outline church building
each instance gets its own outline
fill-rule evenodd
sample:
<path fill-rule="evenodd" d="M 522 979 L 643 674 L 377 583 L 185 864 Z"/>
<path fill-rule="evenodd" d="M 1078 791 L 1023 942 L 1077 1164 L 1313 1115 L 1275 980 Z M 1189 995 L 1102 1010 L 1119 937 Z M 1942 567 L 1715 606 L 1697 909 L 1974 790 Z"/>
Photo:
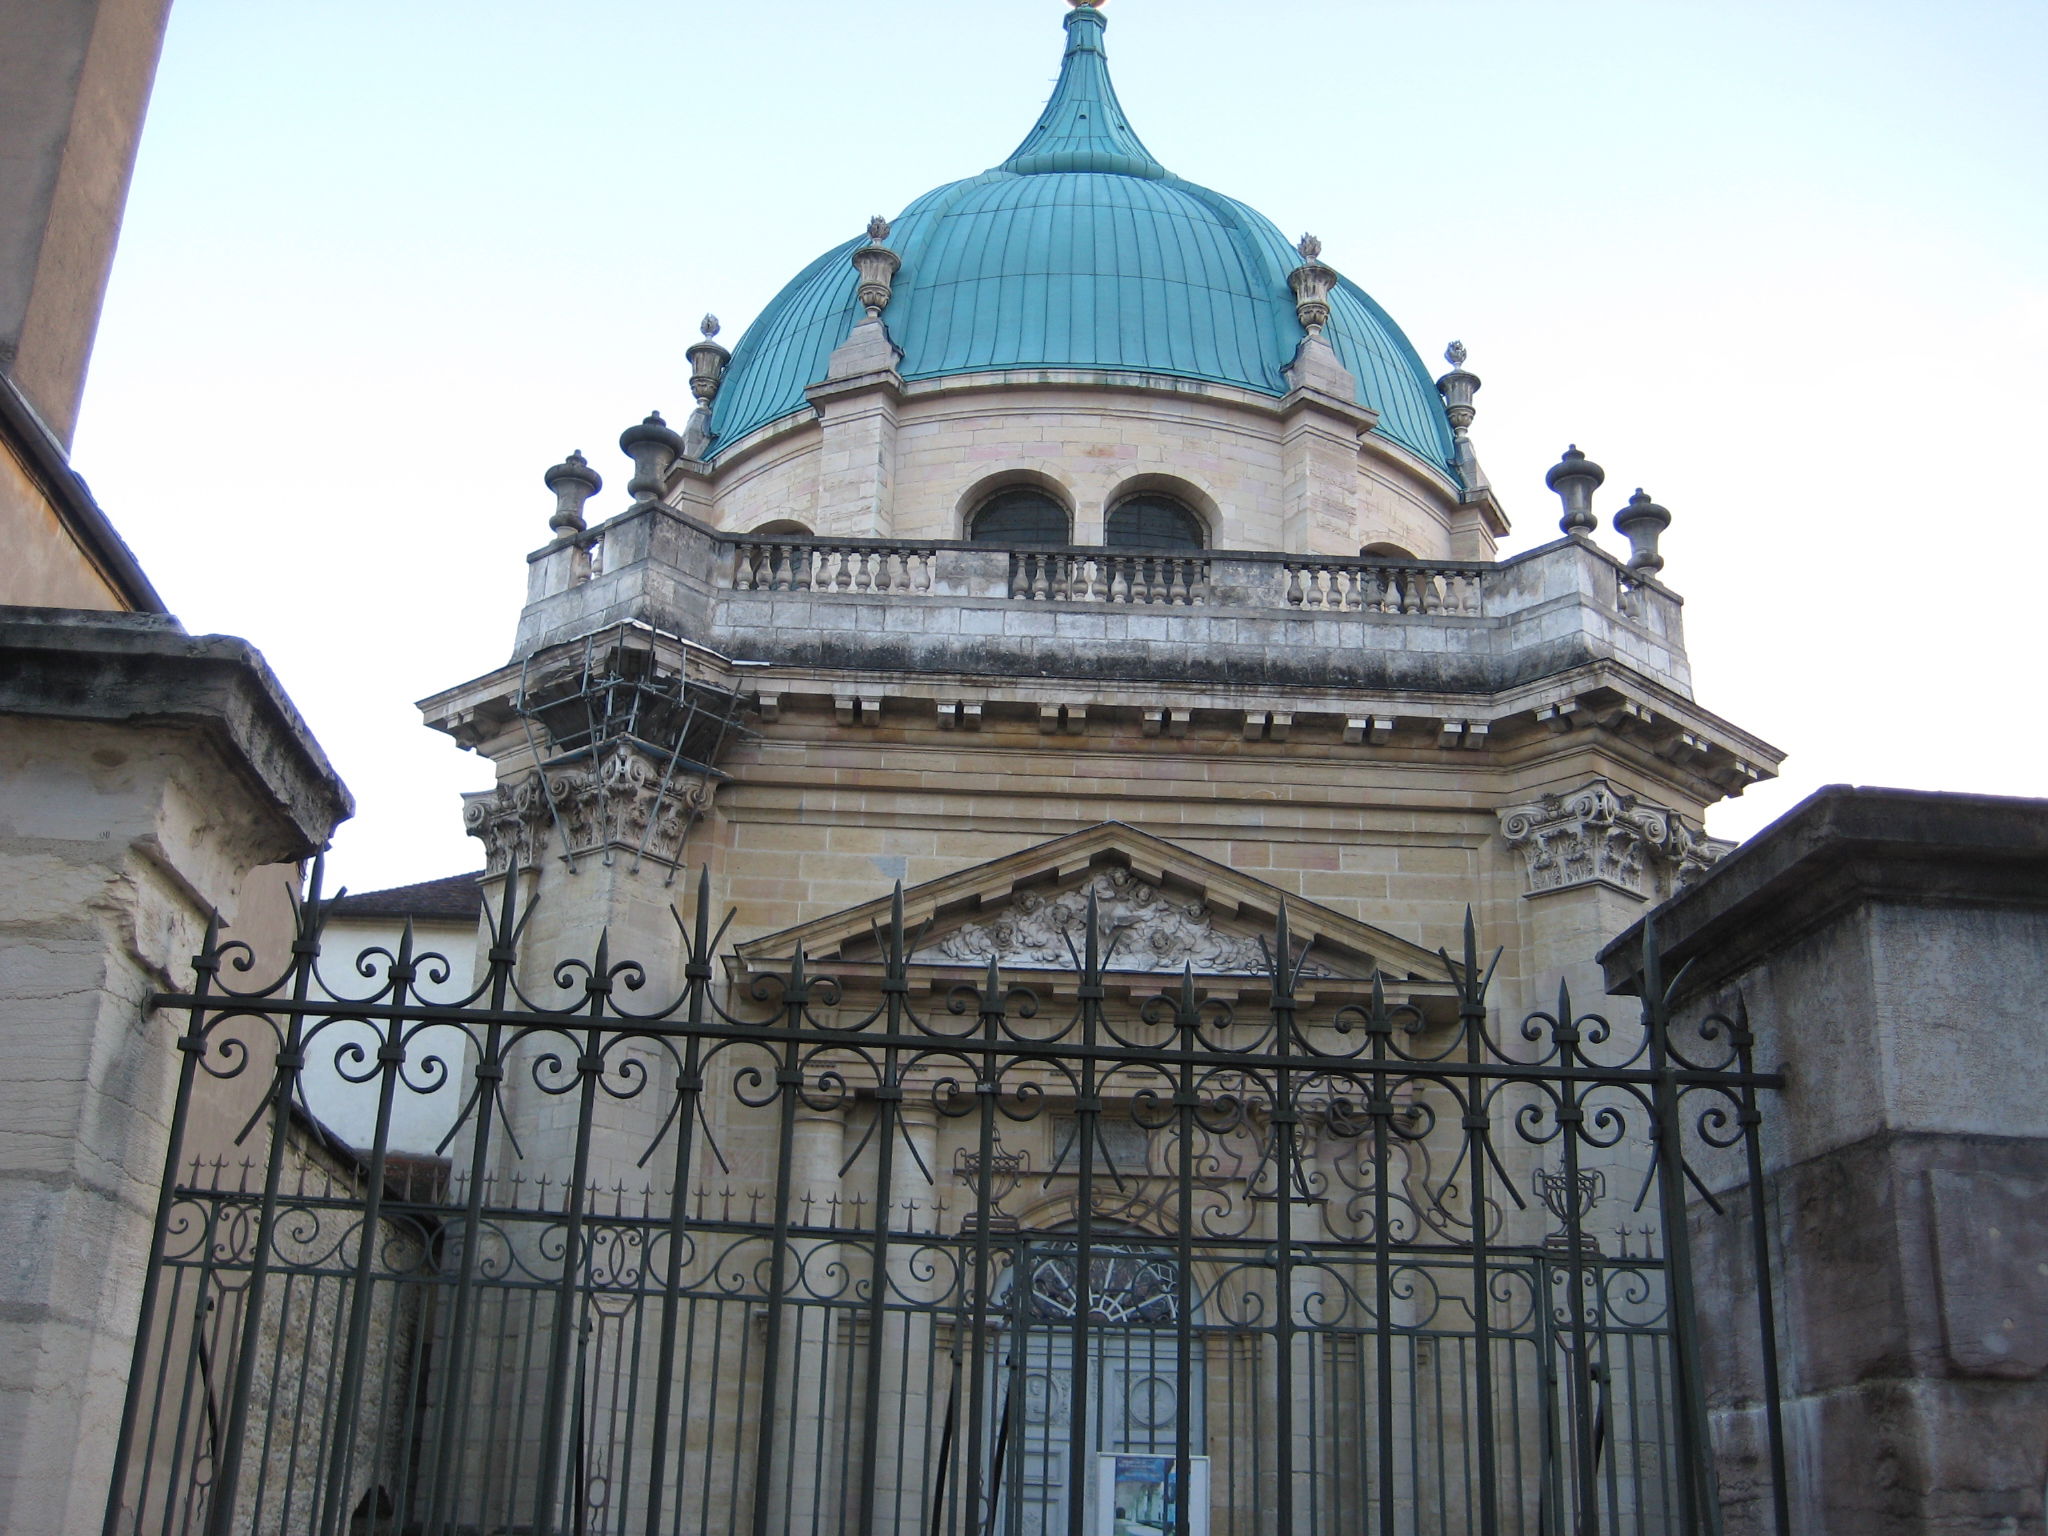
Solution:
<path fill-rule="evenodd" d="M 498 782 L 463 808 L 486 853 L 486 908 L 525 913 L 510 949 L 529 978 L 596 952 L 633 958 L 650 997 L 690 992 L 735 1017 L 809 973 L 831 976 L 830 996 L 801 995 L 791 1029 L 858 1029 L 862 1020 L 986 1015 L 1000 986 L 1027 986 L 1041 1019 L 1074 1010 L 1143 1056 L 1148 998 L 1182 985 L 1212 1006 L 1269 1007 L 1276 944 L 1295 996 L 1324 1012 L 1304 1049 L 1340 1049 L 1345 1017 L 1400 1010 L 1425 1040 L 1490 1007 L 1499 1039 L 1568 984 L 1599 998 L 1598 948 L 1721 856 L 1702 812 L 1777 768 L 1780 753 L 1693 701 L 1679 598 L 1661 579 L 1664 511 L 1639 490 L 1612 511 L 1625 558 L 1596 542 L 1602 471 L 1573 447 L 1551 473 L 1561 536 L 1503 561 L 1508 519 L 1473 447 L 1477 379 L 1456 342 L 1437 378 L 1344 257 L 1167 168 L 1138 135 L 1111 86 L 1100 5 L 1074 4 L 1052 99 L 1007 159 L 928 193 L 805 264 L 728 351 L 711 316 L 688 355 L 694 408 L 678 429 L 656 412 L 624 432 L 631 505 L 593 522 L 601 472 L 577 452 L 545 471 L 556 500 L 507 665 L 423 701 L 426 723 L 493 761 Z M 475 1168 L 663 1200 L 757 1255 L 748 1280 L 694 1249 L 698 1423 L 676 1442 L 707 1509 L 766 1530 L 1259 1531 L 1274 1498 L 1318 1505 L 1290 1529 L 1340 1530 L 1347 1500 L 1414 1530 L 1540 1530 L 1584 1498 L 1628 1530 L 1681 1530 L 1683 1407 L 1639 1371 L 1610 1391 L 1626 1432 L 1581 1398 L 1579 1492 L 1543 1444 L 1545 1351 L 1487 1353 L 1467 1277 L 1431 1276 L 1453 1327 L 1413 1295 L 1442 1253 L 1374 1264 L 1411 1309 L 1402 1362 L 1379 1356 L 1365 1271 L 1318 1301 L 1234 1276 L 1244 1264 L 1456 1228 L 1536 1253 L 1627 1255 L 1657 1228 L 1648 1142 L 1590 1141 L 1569 1171 L 1537 1145 L 1501 1146 L 1492 1197 L 1416 1143 L 1370 1155 L 1333 1087 L 1276 1163 L 1258 1147 L 1289 1115 L 1170 1126 L 1168 1078 L 1036 1060 L 1022 1085 L 964 1065 L 791 1043 L 790 1060 L 715 1073 L 652 1054 L 635 1069 L 702 1118 L 693 1183 L 645 1186 L 672 1109 L 626 1090 L 565 1117 L 556 1085 L 502 1099 L 521 1150 Z M 730 920 L 716 978 L 691 980 L 690 905 Z M 1280 1313 L 1331 1331 L 1317 1347 L 1231 1336 Z M 1386 1091 L 1415 1125 L 1459 1123 L 1417 1080 Z M 1476 1428 L 1454 1403 L 1482 1376 L 1515 1429 Z M 647 1430 L 603 1438 L 609 1479 Z M 1369 1209 L 1398 1185 L 1415 1219 Z M 636 1374 L 616 1340 L 606 1392 Z M 494 1349 L 550 1337 L 504 1323 Z M 1377 1462 L 1348 1440 L 1381 1423 Z M 546 1424 L 552 1379 L 520 1422 Z M 1419 1469 L 1450 1445 L 1466 1467 Z"/>
<path fill-rule="evenodd" d="M 269 1165 L 167 1176 L 115 1490 L 138 1532 L 176 1525 L 181 1476 L 203 1483 L 207 1530 L 1078 1536 L 1714 1530 L 1784 1463 L 1777 1422 L 1705 1389 L 1687 1202 L 1739 1180 L 1756 1136 L 1753 1035 L 1737 1017 L 1599 1016 L 1601 947 L 1722 858 L 1703 813 L 1776 769 L 1779 752 L 1694 702 L 1681 615 L 1657 543 L 1671 516 L 1640 489 L 1610 511 L 1625 557 L 1599 543 L 1601 469 L 1573 446 L 1550 473 L 1560 537 L 1503 560 L 1508 518 L 1473 445 L 1478 379 L 1456 341 L 1436 377 L 1346 257 L 1168 169 L 1136 132 L 1111 85 L 1101 4 L 1075 0 L 1052 98 L 1007 159 L 920 197 L 804 264 L 728 350 L 712 316 L 688 354 L 691 412 L 627 427 L 628 506 L 594 518 L 603 473 L 578 451 L 544 471 L 555 500 L 506 665 L 422 701 L 426 724 L 493 763 L 497 782 L 460 809 L 486 860 L 475 966 L 425 952 L 472 916 L 456 881 L 335 905 L 309 892 L 286 978 L 248 992 L 210 935 L 180 1049 L 226 1087 L 221 1124 L 269 1125 Z"/>

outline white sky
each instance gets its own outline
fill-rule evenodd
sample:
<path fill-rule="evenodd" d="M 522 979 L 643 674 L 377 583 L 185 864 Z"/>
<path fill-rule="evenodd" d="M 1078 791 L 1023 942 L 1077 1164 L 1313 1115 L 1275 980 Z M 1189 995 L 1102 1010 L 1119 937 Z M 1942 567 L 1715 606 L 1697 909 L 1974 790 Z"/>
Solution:
<path fill-rule="evenodd" d="M 1541 475 L 1572 440 L 1608 469 L 1602 520 L 1640 483 L 1674 512 L 1665 577 L 1683 595 L 1700 702 L 1791 753 L 1783 779 L 1712 813 L 1714 832 L 1741 837 L 1829 781 L 2040 794 L 2048 748 L 2036 637 L 2048 595 L 2048 499 L 2035 475 L 2048 392 L 2048 4 L 1543 3 L 1532 0 L 1114 0 L 1108 47 L 1132 123 L 1168 167 L 1323 238 L 1326 257 L 1380 299 L 1432 364 L 1455 335 L 1485 381 L 1474 439 L 1525 548 L 1554 537 L 1558 508 Z M 262 648 L 358 797 L 360 815 L 337 836 L 336 872 L 359 890 L 476 867 L 455 795 L 488 784 L 488 766 L 421 727 L 411 701 L 501 664 L 551 504 L 540 471 L 579 445 L 606 476 L 599 516 L 625 505 L 617 432 L 652 406 L 687 414 L 685 348 L 706 308 L 724 317 L 728 342 L 797 268 L 880 212 L 1000 160 L 1035 120 L 1062 48 L 1058 0 L 849 3 L 844 0 L 176 0 L 75 448 L 75 461 L 189 629 L 243 634 Z"/>

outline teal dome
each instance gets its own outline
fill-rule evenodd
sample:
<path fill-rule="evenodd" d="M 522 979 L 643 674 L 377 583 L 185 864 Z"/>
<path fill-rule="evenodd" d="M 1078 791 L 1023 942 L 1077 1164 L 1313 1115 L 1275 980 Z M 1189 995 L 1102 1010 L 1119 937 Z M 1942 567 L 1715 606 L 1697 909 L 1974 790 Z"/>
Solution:
<path fill-rule="evenodd" d="M 1108 76 L 1099 10 L 1080 7 L 1067 17 L 1068 41 L 1060 79 L 1040 120 L 1017 150 L 995 170 L 927 192 L 894 221 L 888 244 L 902 259 L 884 318 L 906 381 L 1000 369 L 1107 370 L 1153 373 L 1232 385 L 1278 397 L 1303 335 L 1287 277 L 1302 259 L 1269 219 L 1231 199 L 1171 175 L 1151 156 L 1125 119 Z M 820 256 L 777 294 L 735 346 L 712 412 L 713 456 L 760 426 L 807 408 L 805 389 L 825 377 L 828 357 L 865 313 L 856 299 L 855 239 Z M 1413 346 L 1377 303 L 1347 279 L 1331 295 L 1327 338 L 1358 383 L 1357 401 L 1379 413 L 1378 431 L 1452 476 L 1452 438 L 1441 399 Z"/>

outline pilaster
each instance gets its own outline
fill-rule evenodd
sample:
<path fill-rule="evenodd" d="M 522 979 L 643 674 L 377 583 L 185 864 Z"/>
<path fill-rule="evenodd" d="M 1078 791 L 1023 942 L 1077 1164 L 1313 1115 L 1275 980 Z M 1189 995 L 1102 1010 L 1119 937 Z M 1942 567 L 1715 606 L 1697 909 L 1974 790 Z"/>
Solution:
<path fill-rule="evenodd" d="M 1285 549 L 1323 555 L 1356 555 L 1361 547 L 1358 524 L 1360 496 L 1359 441 L 1377 422 L 1377 413 L 1313 385 L 1295 387 L 1282 402 L 1280 429 L 1283 463 L 1281 542 Z M 1326 352 L 1328 343 L 1316 342 Z"/>
<path fill-rule="evenodd" d="M 895 350 L 889 347 L 887 366 L 813 386 L 806 394 L 817 411 L 823 438 L 818 453 L 817 525 L 813 532 L 823 537 L 887 537 L 890 533 L 897 436 L 903 381 L 894 366 Z M 855 337 L 872 328 L 886 347 L 887 343 L 879 322 L 867 322 L 856 328 Z"/>

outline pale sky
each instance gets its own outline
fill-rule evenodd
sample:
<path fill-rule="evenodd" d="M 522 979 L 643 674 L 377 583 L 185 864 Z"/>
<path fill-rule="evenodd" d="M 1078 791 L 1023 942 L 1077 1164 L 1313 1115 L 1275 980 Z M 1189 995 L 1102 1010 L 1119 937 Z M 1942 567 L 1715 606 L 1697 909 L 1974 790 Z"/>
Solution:
<path fill-rule="evenodd" d="M 1674 513 L 1664 577 L 1682 595 L 1699 702 L 1790 753 L 1782 778 L 1710 813 L 1710 831 L 1742 837 L 1830 781 L 2040 795 L 2048 745 L 2036 636 L 2048 598 L 2048 496 L 2034 478 L 2048 385 L 2048 3 L 1552 4 L 1480 0 L 1113 0 L 1107 46 L 1130 120 L 1166 166 L 1323 238 L 1326 257 L 1383 303 L 1432 365 L 1455 336 L 1484 380 L 1474 438 L 1524 549 L 1555 537 L 1559 508 L 1541 478 L 1569 440 L 1607 468 L 1602 523 L 1639 483 Z M 927 189 L 998 162 L 1028 130 L 1058 68 L 1060 0 L 896 4 L 706 0 L 176 0 L 78 433 L 74 460 L 188 629 L 239 634 L 261 647 L 359 799 L 333 858 L 338 877 L 360 890 L 477 868 L 456 795 L 489 784 L 489 766 L 422 727 L 412 701 L 491 669 L 508 657 L 529 551 L 548 537 L 543 468 L 581 446 L 608 481 L 594 515 L 626 505 L 618 432 L 656 405 L 677 421 L 689 410 L 685 348 L 707 308 L 725 319 L 727 342 L 802 264 Z"/>

